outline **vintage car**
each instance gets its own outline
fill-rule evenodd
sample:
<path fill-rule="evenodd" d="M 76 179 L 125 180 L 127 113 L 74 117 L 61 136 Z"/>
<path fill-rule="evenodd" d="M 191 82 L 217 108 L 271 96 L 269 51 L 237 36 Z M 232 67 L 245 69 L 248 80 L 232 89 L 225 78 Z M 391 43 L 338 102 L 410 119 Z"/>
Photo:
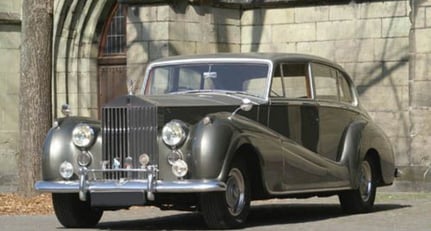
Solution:
<path fill-rule="evenodd" d="M 200 211 L 209 228 L 238 228 L 246 222 L 252 200 L 275 198 L 301 198 L 338 195 L 343 210 L 350 213 L 369 212 L 373 207 L 377 187 L 391 185 L 395 176 L 393 149 L 388 139 L 361 106 L 352 80 L 340 66 L 322 58 L 307 55 L 274 53 L 251 53 L 247 54 L 219 54 L 184 56 L 164 58 L 149 64 L 141 86 L 130 87 L 136 90 L 103 106 L 101 120 L 68 115 L 55 121 L 46 138 L 42 154 L 43 179 L 35 184 L 37 190 L 52 193 L 53 204 L 58 221 L 65 227 L 91 227 L 98 223 L 104 211 L 149 205 L 167 209 Z"/>

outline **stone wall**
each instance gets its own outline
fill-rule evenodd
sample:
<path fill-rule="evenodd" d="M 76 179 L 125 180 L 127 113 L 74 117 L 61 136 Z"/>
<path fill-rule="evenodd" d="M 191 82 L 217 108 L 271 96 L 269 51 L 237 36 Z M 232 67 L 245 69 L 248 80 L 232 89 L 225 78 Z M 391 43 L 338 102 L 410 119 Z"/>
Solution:
<path fill-rule="evenodd" d="M 429 123 L 431 125 L 429 107 L 431 103 L 429 94 L 430 78 L 429 68 L 430 64 L 431 12 L 430 1 L 363 1 L 362 3 L 334 4 L 318 4 L 290 7 L 246 10 L 241 17 L 241 51 L 278 51 L 306 53 L 322 56 L 341 64 L 351 75 L 358 88 L 362 104 L 389 136 L 394 146 L 396 154 L 396 163 L 404 173 L 398 180 L 396 186 L 400 189 L 431 190 L 428 169 L 431 165 L 431 154 L 426 152 L 430 147 L 431 135 Z"/>
<path fill-rule="evenodd" d="M 20 51 L 21 38 L 20 33 L 21 29 L 20 20 L 21 5 L 20 1 L 0 0 L 0 90 L 0 191 L 13 191 L 16 186 L 17 165 L 15 159 L 18 148 L 17 144 L 18 134 L 18 115 L 19 107 Z"/>
<path fill-rule="evenodd" d="M 412 27 L 410 41 L 410 47 L 411 61 L 409 67 L 409 91 L 410 101 L 409 108 L 411 125 L 409 135 L 410 143 L 408 153 L 410 154 L 405 162 L 410 164 L 403 168 L 407 182 L 403 182 L 408 185 L 412 182 L 417 185 L 416 189 L 430 189 L 431 175 L 431 154 L 429 150 L 431 149 L 431 95 L 430 91 L 431 87 L 431 0 L 412 1 L 411 12 Z"/>
<path fill-rule="evenodd" d="M 133 5 L 129 7 L 128 12 L 127 32 L 128 40 L 128 51 L 127 55 L 128 77 L 135 80 L 142 79 L 146 65 L 150 61 L 162 57 L 183 54 L 209 53 L 222 52 L 240 52 L 240 11 L 234 9 L 216 8 L 204 6 L 193 6 L 181 3 L 173 5 L 141 5 L 137 6 Z"/>

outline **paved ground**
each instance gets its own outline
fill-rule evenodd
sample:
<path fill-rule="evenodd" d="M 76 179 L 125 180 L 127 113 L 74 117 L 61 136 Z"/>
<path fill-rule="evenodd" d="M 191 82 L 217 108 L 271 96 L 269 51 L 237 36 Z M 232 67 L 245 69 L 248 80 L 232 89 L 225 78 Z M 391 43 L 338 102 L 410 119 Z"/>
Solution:
<path fill-rule="evenodd" d="M 254 203 L 247 225 L 243 230 L 300 230 L 339 231 L 357 230 L 402 231 L 406 230 L 425 231 L 431 230 L 431 194 L 419 193 L 390 193 L 386 192 L 378 194 L 374 213 L 354 215 L 344 215 L 339 207 L 337 197 L 323 198 L 315 198 L 304 200 L 281 200 L 261 201 Z M 99 225 L 96 229 L 85 229 L 88 230 L 205 230 L 205 225 L 199 214 L 168 211 L 161 211 L 156 208 L 149 207 L 147 208 L 133 208 L 127 211 L 106 212 Z M 54 230 L 63 229 L 56 220 L 55 216 L 0 216 L 0 224 L 1 230 L 17 231 L 26 230 Z"/>

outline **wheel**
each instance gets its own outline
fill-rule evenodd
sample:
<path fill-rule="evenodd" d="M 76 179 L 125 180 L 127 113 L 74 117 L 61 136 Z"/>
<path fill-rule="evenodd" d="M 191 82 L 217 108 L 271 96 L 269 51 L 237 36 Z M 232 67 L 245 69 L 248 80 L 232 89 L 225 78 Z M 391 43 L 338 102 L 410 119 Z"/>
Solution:
<path fill-rule="evenodd" d="M 375 162 L 370 158 L 366 158 L 361 164 L 360 169 L 359 176 L 359 189 L 343 192 L 339 194 L 339 198 L 343 211 L 350 213 L 361 213 L 370 212 L 372 209 L 374 204 L 376 192 L 376 173 Z"/>
<path fill-rule="evenodd" d="M 52 196 L 53 205 L 56 216 L 58 220 L 64 227 L 69 228 L 85 228 L 94 227 L 98 223 L 100 219 L 103 214 L 103 210 L 99 209 L 91 208 L 89 201 L 81 201 L 79 198 L 78 193 L 53 193 Z"/>
<path fill-rule="evenodd" d="M 244 225 L 250 209 L 250 183 L 246 167 L 244 163 L 239 161 L 234 161 L 230 169 L 226 181 L 226 192 L 214 192 L 201 194 L 200 202 L 202 214 L 208 227 L 212 229 L 217 229 L 238 228 Z"/>

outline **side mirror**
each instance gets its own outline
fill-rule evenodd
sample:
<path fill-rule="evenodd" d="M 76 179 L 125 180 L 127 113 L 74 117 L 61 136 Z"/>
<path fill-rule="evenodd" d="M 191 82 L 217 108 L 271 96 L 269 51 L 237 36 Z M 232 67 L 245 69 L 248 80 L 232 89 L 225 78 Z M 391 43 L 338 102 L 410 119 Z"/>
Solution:
<path fill-rule="evenodd" d="M 244 111 L 248 111 L 247 112 L 251 110 L 253 108 L 253 104 L 252 104 L 251 100 L 247 99 L 249 98 L 245 98 L 242 100 L 242 104 L 240 105 L 240 109 Z"/>
<path fill-rule="evenodd" d="M 252 104 L 251 100 L 247 99 L 249 98 L 245 98 L 243 99 L 242 100 L 242 104 L 233 112 L 229 118 L 230 119 L 234 116 L 236 115 L 239 110 L 245 111 L 249 111 L 253 108 L 253 104 Z"/>

